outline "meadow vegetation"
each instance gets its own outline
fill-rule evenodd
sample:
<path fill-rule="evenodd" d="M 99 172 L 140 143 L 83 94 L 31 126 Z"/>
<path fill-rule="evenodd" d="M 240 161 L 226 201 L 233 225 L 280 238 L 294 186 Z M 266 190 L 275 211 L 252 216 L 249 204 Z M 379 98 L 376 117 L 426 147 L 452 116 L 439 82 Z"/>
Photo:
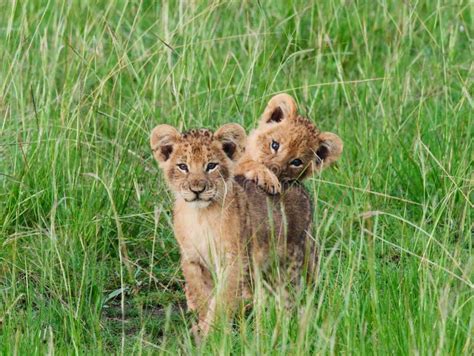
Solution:
<path fill-rule="evenodd" d="M 473 6 L 469 1 L 302 1 L 208 1 L 3 1 L 0 7 L 0 354 L 70 354 L 218 352 L 224 354 L 471 354 L 473 346 L 473 105 Z M 254 127 L 270 96 L 283 91 L 295 96 L 302 113 L 313 119 L 322 130 L 338 133 L 346 147 L 338 165 L 305 182 L 314 200 L 314 236 L 321 250 L 317 283 L 305 287 L 293 312 L 286 311 L 278 295 L 258 287 L 251 310 L 238 316 L 231 330 L 219 326 L 204 344 L 196 346 L 189 332 L 193 316 L 186 312 L 178 247 L 173 237 L 171 221 L 172 198 L 147 144 L 150 130 L 160 122 L 184 129 L 202 127 L 215 129 L 225 122 L 237 122 L 249 130 Z"/>

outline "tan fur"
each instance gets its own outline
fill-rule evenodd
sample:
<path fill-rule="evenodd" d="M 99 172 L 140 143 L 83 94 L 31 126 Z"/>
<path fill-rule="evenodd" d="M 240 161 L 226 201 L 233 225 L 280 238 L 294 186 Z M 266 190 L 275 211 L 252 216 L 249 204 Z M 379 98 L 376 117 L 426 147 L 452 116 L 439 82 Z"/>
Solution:
<path fill-rule="evenodd" d="M 219 309 L 231 314 L 242 295 L 249 293 L 252 282 L 251 274 L 256 271 L 264 271 L 269 265 L 271 252 L 275 251 L 282 269 L 288 270 L 294 280 L 299 279 L 305 263 L 310 267 L 314 265 L 315 256 L 305 251 L 314 251 L 311 240 L 306 236 L 311 222 L 311 209 L 309 195 L 298 185 L 288 186 L 280 196 L 270 196 L 258 188 L 255 183 L 247 181 L 242 177 L 233 178 L 233 167 L 242 154 L 245 143 L 245 132 L 240 126 L 233 124 L 223 125 L 214 135 L 211 131 L 201 129 L 182 134 L 169 125 L 159 125 L 152 131 L 150 142 L 154 155 L 164 172 L 167 183 L 176 196 L 174 211 L 174 231 L 181 250 L 181 264 L 186 283 L 186 295 L 188 308 L 197 312 L 200 321 L 194 330 L 206 334 L 212 324 Z M 208 172 L 208 163 L 217 163 L 216 168 Z M 187 171 L 178 167 L 186 163 Z"/>
<path fill-rule="evenodd" d="M 261 118 L 259 125 L 249 136 L 246 151 L 236 168 L 236 175 L 243 175 L 248 179 L 256 181 L 258 185 L 270 193 L 279 193 L 281 189 L 281 182 L 296 180 L 301 180 L 313 173 L 320 170 L 334 162 L 341 156 L 343 148 L 342 140 L 335 134 L 328 132 L 320 132 L 310 120 L 298 115 L 296 103 L 292 97 L 287 94 L 280 94 L 273 97 L 269 102 Z M 302 163 L 298 168 L 290 163 L 296 159 L 300 159 Z M 272 149 L 272 142 L 276 142 L 280 147 L 276 150 Z"/>

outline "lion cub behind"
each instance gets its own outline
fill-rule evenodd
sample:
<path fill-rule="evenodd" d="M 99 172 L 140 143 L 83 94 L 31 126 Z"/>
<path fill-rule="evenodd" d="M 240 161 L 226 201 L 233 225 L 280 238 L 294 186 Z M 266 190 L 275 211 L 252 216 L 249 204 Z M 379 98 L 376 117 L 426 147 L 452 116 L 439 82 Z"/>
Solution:
<path fill-rule="evenodd" d="M 181 250 L 181 265 L 185 279 L 185 289 L 188 308 L 197 312 L 200 321 L 192 328 L 196 334 L 207 334 L 218 309 L 231 313 L 243 295 L 249 292 L 254 271 L 264 271 L 270 263 L 270 253 L 276 252 L 278 263 L 296 278 L 301 275 L 303 264 L 315 257 L 306 251 L 311 251 L 312 241 L 307 235 L 311 220 L 311 209 L 309 197 L 298 185 L 287 187 L 285 194 L 270 196 L 258 188 L 255 183 L 240 178 L 234 179 L 234 165 L 241 156 L 246 142 L 245 131 L 237 124 L 226 124 L 214 132 L 204 129 L 180 133 L 173 126 L 161 125 L 154 128 L 151 134 L 150 141 L 154 156 L 163 171 L 168 186 L 175 193 L 174 216 L 174 231 Z"/>
<path fill-rule="evenodd" d="M 297 114 L 297 106 L 293 98 L 287 94 L 278 94 L 270 100 L 261 118 L 258 126 L 249 136 L 246 150 L 236 169 L 236 174 L 244 175 L 248 179 L 255 181 L 260 187 L 273 194 L 281 192 L 281 183 L 296 180 L 301 180 L 329 165 L 339 159 L 343 149 L 343 142 L 336 134 L 328 132 L 320 132 L 310 120 Z"/>

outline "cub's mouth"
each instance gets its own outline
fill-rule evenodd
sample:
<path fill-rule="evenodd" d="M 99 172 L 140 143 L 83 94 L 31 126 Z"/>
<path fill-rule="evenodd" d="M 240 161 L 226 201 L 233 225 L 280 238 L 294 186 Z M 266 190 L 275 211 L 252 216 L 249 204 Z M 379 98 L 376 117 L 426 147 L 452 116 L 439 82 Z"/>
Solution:
<path fill-rule="evenodd" d="M 194 204 L 197 206 L 208 205 L 215 200 L 219 196 L 217 188 L 209 182 L 200 182 L 192 184 L 187 181 L 179 186 L 178 193 L 185 202 L 190 204 Z"/>
<path fill-rule="evenodd" d="M 181 196 L 182 196 L 186 203 L 192 204 L 198 207 L 203 207 L 207 206 L 212 203 L 215 199 L 216 194 L 212 191 L 207 191 L 199 192 L 199 193 L 187 190 L 181 192 Z"/>
<path fill-rule="evenodd" d="M 196 198 L 192 200 L 189 200 L 185 199 L 186 203 L 190 205 L 195 208 L 205 208 L 209 206 L 212 202 L 214 200 L 210 199 L 205 200 L 200 198 Z"/>
<path fill-rule="evenodd" d="M 206 199 L 198 197 L 196 197 L 191 199 L 185 198 L 184 199 L 185 201 L 189 203 L 196 202 L 210 202 L 213 200 L 211 199 Z"/>

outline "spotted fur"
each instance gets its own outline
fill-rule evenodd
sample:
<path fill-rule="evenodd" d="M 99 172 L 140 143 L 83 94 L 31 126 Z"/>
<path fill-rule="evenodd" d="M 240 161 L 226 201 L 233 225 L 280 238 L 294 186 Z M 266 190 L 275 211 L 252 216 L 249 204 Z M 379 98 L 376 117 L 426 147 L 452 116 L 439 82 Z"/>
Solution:
<path fill-rule="evenodd" d="M 343 147 L 342 140 L 335 134 L 328 132 L 320 132 L 312 121 L 297 114 L 296 103 L 292 97 L 286 94 L 280 94 L 273 97 L 269 102 L 263 114 L 258 127 L 249 136 L 245 154 L 241 159 L 236 169 L 236 174 L 244 175 L 248 179 L 256 181 L 258 185 L 270 193 L 279 193 L 281 189 L 281 182 L 296 180 L 300 181 L 315 172 L 320 170 L 338 160 L 342 153 Z M 278 150 L 272 149 L 272 142 L 277 142 Z M 302 161 L 298 167 L 291 163 L 296 160 Z"/>
<path fill-rule="evenodd" d="M 311 209 L 309 195 L 298 184 L 285 186 L 283 194 L 270 196 L 254 183 L 241 176 L 234 178 L 234 166 L 242 154 L 245 146 L 245 132 L 240 126 L 228 123 L 214 133 L 207 130 L 192 130 L 182 135 L 170 125 L 159 125 L 151 133 L 150 143 L 156 159 L 163 170 L 169 187 L 176 195 L 174 207 L 174 231 L 181 250 L 181 265 L 186 283 L 186 298 L 189 309 L 197 312 L 199 319 L 193 330 L 198 334 L 207 334 L 219 309 L 231 313 L 242 298 L 251 294 L 254 276 L 261 272 L 266 273 L 274 260 L 282 269 L 278 276 L 289 274 L 289 278 L 295 281 L 302 277 L 305 264 L 311 269 L 315 264 L 315 257 L 311 239 L 308 234 L 311 222 Z M 205 169 L 209 163 L 217 163 L 217 167 L 210 172 Z M 162 155 L 162 148 L 168 146 L 171 154 Z M 188 172 L 178 167 L 182 164 L 187 164 Z M 230 146 L 234 148 L 230 151 L 226 149 Z"/>

